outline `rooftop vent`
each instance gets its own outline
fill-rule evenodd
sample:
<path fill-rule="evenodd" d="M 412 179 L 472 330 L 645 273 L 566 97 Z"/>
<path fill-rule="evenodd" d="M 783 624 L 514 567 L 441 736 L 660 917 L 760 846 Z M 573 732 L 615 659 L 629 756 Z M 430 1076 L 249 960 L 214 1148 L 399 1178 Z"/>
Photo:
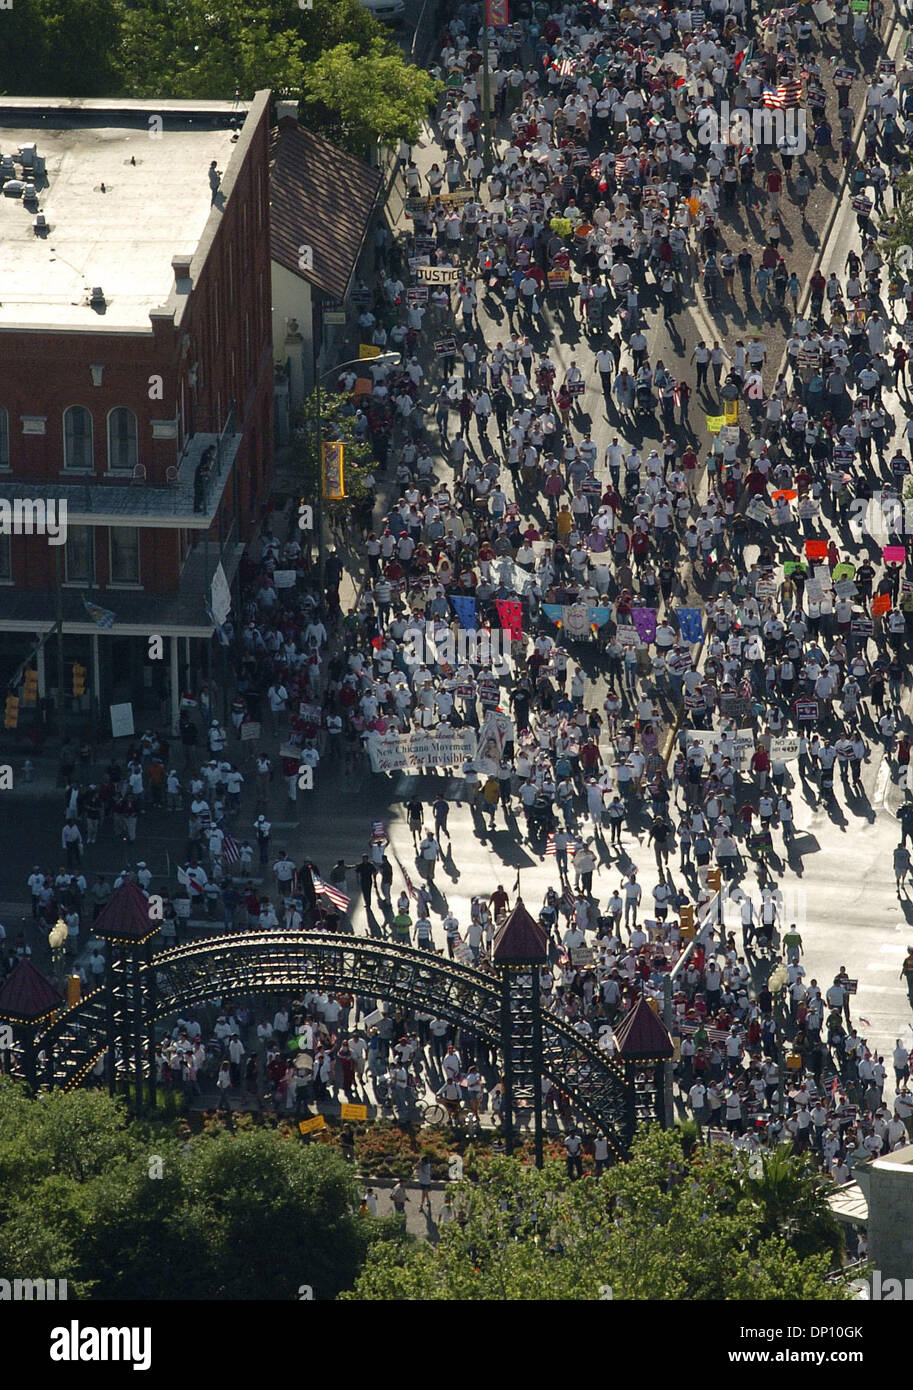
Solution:
<path fill-rule="evenodd" d="M 90 305 L 94 308 L 103 308 L 106 304 L 106 299 L 102 286 L 96 286 L 92 288 L 90 298 Z"/>

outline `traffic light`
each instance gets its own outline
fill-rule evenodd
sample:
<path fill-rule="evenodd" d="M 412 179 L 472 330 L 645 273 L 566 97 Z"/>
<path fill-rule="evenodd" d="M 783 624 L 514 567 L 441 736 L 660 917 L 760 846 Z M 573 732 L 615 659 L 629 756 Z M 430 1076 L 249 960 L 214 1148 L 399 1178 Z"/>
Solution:
<path fill-rule="evenodd" d="M 18 724 L 19 710 L 19 698 L 13 695 L 6 696 L 5 721 L 5 728 L 10 729 L 17 728 Z"/>
<path fill-rule="evenodd" d="M 36 704 L 38 696 L 38 673 L 36 668 L 27 668 L 24 674 L 24 681 L 21 699 L 24 704 Z"/>
<path fill-rule="evenodd" d="M 86 690 L 86 668 L 77 662 L 73 663 L 73 696 L 80 696 L 84 695 Z"/>

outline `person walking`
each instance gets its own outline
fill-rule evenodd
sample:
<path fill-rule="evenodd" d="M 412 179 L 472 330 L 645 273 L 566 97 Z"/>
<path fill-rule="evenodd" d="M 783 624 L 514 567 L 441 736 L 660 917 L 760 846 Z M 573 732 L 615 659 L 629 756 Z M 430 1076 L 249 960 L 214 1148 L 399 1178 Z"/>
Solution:
<path fill-rule="evenodd" d="M 908 953 L 902 965 L 900 978 L 906 982 L 911 1008 L 913 1008 L 913 946 L 907 946 Z"/>
<path fill-rule="evenodd" d="M 421 1157 L 416 1170 L 416 1177 L 420 1190 L 419 1212 L 426 1208 L 430 1216 L 432 1210 L 430 1194 L 432 1177 L 431 1162 L 430 1156 L 426 1153 Z"/>

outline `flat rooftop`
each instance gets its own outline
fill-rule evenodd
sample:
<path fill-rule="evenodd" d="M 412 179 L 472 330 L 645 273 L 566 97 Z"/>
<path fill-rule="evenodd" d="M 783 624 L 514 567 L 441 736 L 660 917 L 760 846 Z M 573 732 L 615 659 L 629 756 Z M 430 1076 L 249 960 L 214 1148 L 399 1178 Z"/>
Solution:
<path fill-rule="evenodd" d="M 174 287 L 173 256 L 194 253 L 213 208 L 207 169 L 214 158 L 223 174 L 237 142 L 232 137 L 242 127 L 250 103 L 159 101 L 78 101 L 0 98 L 0 156 L 12 156 L 16 176 L 36 183 L 37 203 L 26 207 L 21 198 L 0 195 L 0 328 L 151 332 L 149 312 L 165 305 Z M 18 164 L 17 149 L 31 143 L 45 162 L 45 174 L 34 178 Z M 88 303 L 94 286 L 100 286 L 106 299 L 102 310 Z M 45 215 L 49 231 L 38 236 L 33 224 L 38 210 Z"/>

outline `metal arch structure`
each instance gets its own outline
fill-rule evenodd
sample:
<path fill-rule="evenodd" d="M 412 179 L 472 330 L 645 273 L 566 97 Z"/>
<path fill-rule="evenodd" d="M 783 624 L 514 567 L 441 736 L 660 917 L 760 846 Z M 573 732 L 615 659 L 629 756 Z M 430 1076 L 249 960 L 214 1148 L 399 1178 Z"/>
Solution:
<path fill-rule="evenodd" d="M 43 1085 L 71 1090 L 85 1083 L 101 1058 L 121 1044 L 120 1073 L 150 1076 L 155 1023 L 207 1003 L 273 994 L 290 995 L 315 987 L 346 991 L 429 1012 L 472 1031 L 503 1055 L 525 1052 L 520 1043 L 526 1022 L 522 1009 L 505 1011 L 501 975 L 493 967 L 486 971 L 441 958 L 430 952 L 351 935 L 283 931 L 235 933 L 206 938 L 141 958 L 112 953 L 107 984 L 60 1014 L 35 1040 L 35 1050 L 44 1055 Z M 622 1067 L 607 1058 L 569 1026 L 544 1009 L 541 1019 L 541 1070 L 568 1099 L 574 1111 L 605 1135 L 617 1157 L 624 1157 L 632 1140 L 628 1084 Z M 538 1077 L 529 1076 L 528 1085 L 538 1084 Z"/>

